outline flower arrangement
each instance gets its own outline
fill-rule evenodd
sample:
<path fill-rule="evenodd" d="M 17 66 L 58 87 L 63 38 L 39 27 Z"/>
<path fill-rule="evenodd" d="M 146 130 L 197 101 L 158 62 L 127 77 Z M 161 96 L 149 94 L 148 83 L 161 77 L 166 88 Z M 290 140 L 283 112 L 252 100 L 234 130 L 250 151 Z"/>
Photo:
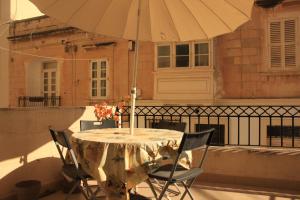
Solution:
<path fill-rule="evenodd" d="M 94 106 L 95 108 L 94 112 L 96 117 L 98 121 L 104 121 L 102 120 L 112 119 L 118 122 L 118 127 L 121 127 L 121 114 L 124 110 L 124 105 L 125 107 L 126 101 L 124 100 L 120 100 L 115 106 L 111 105 L 110 105 L 105 101 L 99 104 L 97 104 Z"/>

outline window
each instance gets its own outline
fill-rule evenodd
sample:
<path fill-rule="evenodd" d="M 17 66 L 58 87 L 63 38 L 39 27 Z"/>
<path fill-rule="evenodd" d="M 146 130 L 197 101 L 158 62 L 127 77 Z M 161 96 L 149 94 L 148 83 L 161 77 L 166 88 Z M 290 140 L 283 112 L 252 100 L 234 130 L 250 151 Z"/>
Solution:
<path fill-rule="evenodd" d="M 286 69 L 292 69 L 296 67 L 297 66 L 296 53 L 297 49 L 296 44 L 296 19 L 280 19 L 282 20 L 271 21 L 269 24 L 269 28 L 270 56 L 270 65 L 271 69 L 277 69 L 281 70 Z"/>
<path fill-rule="evenodd" d="M 57 63 L 55 62 L 45 62 L 47 63 L 43 63 L 43 68 L 42 72 L 43 76 L 43 96 L 46 97 L 53 97 L 57 96 L 57 75 Z"/>
<path fill-rule="evenodd" d="M 44 97 L 45 98 L 32 98 L 28 100 L 30 101 L 42 101 L 44 104 L 44 106 L 58 106 L 59 104 L 59 102 L 57 96 L 58 90 L 57 81 L 57 62 L 54 62 L 50 61 L 52 62 L 47 62 L 43 63 L 42 68 L 42 85 L 43 83 L 42 89 L 42 93 Z"/>
<path fill-rule="evenodd" d="M 208 43 L 195 43 L 194 46 L 195 57 L 194 61 L 194 65 L 197 66 L 209 66 L 209 48 Z"/>
<path fill-rule="evenodd" d="M 102 60 L 92 61 L 91 64 L 91 94 L 92 98 L 103 98 L 107 97 L 107 76 L 108 64 L 107 60 L 101 59 Z"/>
<path fill-rule="evenodd" d="M 171 66 L 171 46 L 169 45 L 161 45 L 157 46 L 157 66 L 160 68 L 166 68 Z"/>
<path fill-rule="evenodd" d="M 189 44 L 177 44 L 176 47 L 176 67 L 188 67 L 190 66 L 189 63 L 190 50 L 189 49 Z"/>
<path fill-rule="evenodd" d="M 197 41 L 197 42 L 176 43 L 168 44 L 156 44 L 156 64 L 157 68 L 173 68 L 171 69 L 180 68 L 189 68 L 198 67 L 196 68 L 205 67 L 209 67 L 211 63 L 210 62 L 210 41 L 201 42 Z"/>

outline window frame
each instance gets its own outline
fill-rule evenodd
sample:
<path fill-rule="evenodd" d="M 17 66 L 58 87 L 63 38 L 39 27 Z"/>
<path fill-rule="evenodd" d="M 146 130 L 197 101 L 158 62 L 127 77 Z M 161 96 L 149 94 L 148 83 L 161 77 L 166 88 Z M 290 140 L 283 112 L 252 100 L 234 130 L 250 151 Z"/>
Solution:
<path fill-rule="evenodd" d="M 155 71 L 163 71 L 192 70 L 201 70 L 205 69 L 205 70 L 214 68 L 213 67 L 213 59 L 212 61 L 213 55 L 213 39 L 209 39 L 211 40 L 201 40 L 185 42 L 181 42 L 163 43 L 156 43 L 155 46 L 154 60 L 155 66 Z M 179 44 L 189 44 L 189 66 L 185 67 L 176 67 L 176 45 L 178 45 Z M 208 66 L 195 66 L 195 44 L 199 44 L 200 43 L 207 43 L 208 45 Z M 170 67 L 166 67 L 162 68 L 158 67 L 158 48 L 159 46 L 163 46 L 165 45 L 170 45 L 171 61 L 170 60 L 171 65 Z"/>
<path fill-rule="evenodd" d="M 211 57 L 212 53 L 211 48 L 210 42 L 211 43 L 210 41 L 204 42 L 206 41 L 195 41 L 194 43 L 193 41 L 192 47 L 192 51 L 193 57 L 192 55 L 193 61 L 193 67 L 198 68 L 210 67 L 211 65 Z M 208 65 L 204 66 L 198 65 L 195 64 L 196 60 L 196 56 L 195 47 L 196 44 L 204 44 L 205 42 L 208 46 Z M 197 55 L 201 56 L 199 55 L 205 55 L 203 54 L 197 54 Z"/>
<path fill-rule="evenodd" d="M 300 39 L 299 40 L 300 34 L 299 26 L 300 28 L 299 19 L 300 15 L 289 15 L 287 12 L 286 14 L 282 14 L 275 17 L 271 16 L 268 17 L 267 24 L 267 37 L 266 35 L 267 48 L 268 62 L 267 60 L 268 71 L 273 72 L 284 72 L 295 71 L 299 70 L 300 66 L 300 43 L 299 45 Z M 285 61 L 286 57 L 285 56 L 285 51 L 284 49 L 286 44 L 285 39 L 285 21 L 289 21 L 287 20 L 295 20 L 295 46 L 296 66 L 294 67 L 290 67 L 286 66 Z M 281 41 L 280 45 L 281 55 L 281 62 L 280 67 L 272 67 L 271 58 L 271 49 L 272 45 L 271 40 L 271 29 L 270 27 L 272 22 L 280 22 L 280 29 L 281 33 L 280 37 Z"/>
<path fill-rule="evenodd" d="M 172 49 L 172 44 L 170 43 L 160 43 L 156 45 L 155 48 L 155 66 L 159 69 L 167 69 L 171 68 L 173 64 L 172 57 L 173 57 L 172 55 L 173 53 L 172 51 L 173 47 Z M 160 46 L 169 46 L 170 48 L 170 66 L 166 67 L 158 67 L 158 57 L 159 59 L 158 51 L 158 47 Z"/>
<path fill-rule="evenodd" d="M 107 58 L 102 58 L 98 59 L 94 59 L 89 61 L 90 80 L 90 98 L 93 99 L 107 99 L 109 95 L 109 62 Z M 101 73 L 101 62 L 102 62 L 105 61 L 106 63 L 106 76 L 107 77 L 103 78 L 100 77 Z M 101 96 L 101 80 L 105 80 L 106 82 L 106 87 L 105 85 L 106 90 L 106 94 L 105 96 Z M 93 78 L 93 74 L 92 64 L 96 62 L 97 64 L 97 78 Z M 93 80 L 96 80 L 97 82 L 97 96 L 93 96 Z"/>
<path fill-rule="evenodd" d="M 193 56 L 193 54 L 191 50 L 191 42 L 177 42 L 179 43 L 174 43 L 173 46 L 174 51 L 173 62 L 173 67 L 177 69 L 186 69 L 191 67 L 192 65 L 191 59 Z M 189 63 L 188 66 L 182 66 L 178 67 L 177 64 L 177 55 L 178 57 L 176 50 L 177 45 L 186 45 L 187 43 L 189 51 L 188 58 Z M 181 56 L 188 56 L 186 55 L 178 55 Z"/>
<path fill-rule="evenodd" d="M 49 94 L 47 96 L 49 97 L 58 96 L 59 92 L 59 84 L 58 71 L 59 73 L 58 66 L 58 62 L 54 60 L 50 60 L 52 61 L 45 61 L 41 63 L 41 72 L 40 70 L 41 76 L 41 86 L 40 88 L 42 96 L 46 95 L 45 94 L 45 93 Z M 53 84 L 52 81 L 52 79 L 47 81 L 47 93 L 45 90 L 45 76 L 44 78 L 45 73 L 50 73 L 52 74 L 54 72 L 55 74 L 55 83 Z M 52 95 L 52 87 L 53 85 L 55 86 L 55 95 Z M 50 64 L 50 65 L 52 64 L 55 66 L 50 66 L 50 68 L 49 68 L 46 66 Z M 52 76 L 53 75 L 50 75 L 51 78 Z"/>

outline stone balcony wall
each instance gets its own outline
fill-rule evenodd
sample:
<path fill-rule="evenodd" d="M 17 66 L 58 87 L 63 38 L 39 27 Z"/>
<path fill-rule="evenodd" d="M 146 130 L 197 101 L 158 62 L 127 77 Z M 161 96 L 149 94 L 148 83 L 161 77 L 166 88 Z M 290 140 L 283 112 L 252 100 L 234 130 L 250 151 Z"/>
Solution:
<path fill-rule="evenodd" d="M 42 182 L 44 189 L 54 185 L 62 178 L 60 174 L 61 162 L 54 144 L 47 129 L 51 127 L 55 129 L 67 130 L 69 133 L 79 131 L 79 119 L 94 119 L 93 107 L 79 108 L 39 108 L 0 109 L 0 125 L 1 129 L 0 134 L 0 199 L 12 195 L 14 191 L 14 184 L 19 181 L 26 179 L 37 179 Z M 229 147 L 212 147 L 209 151 L 205 166 L 205 175 L 198 180 L 213 182 L 252 185 L 275 188 L 294 189 L 300 186 L 300 176 L 297 172 L 300 167 L 300 154 L 299 149 L 275 149 L 255 147 L 256 148 Z M 193 152 L 194 164 L 197 163 L 198 152 Z"/>

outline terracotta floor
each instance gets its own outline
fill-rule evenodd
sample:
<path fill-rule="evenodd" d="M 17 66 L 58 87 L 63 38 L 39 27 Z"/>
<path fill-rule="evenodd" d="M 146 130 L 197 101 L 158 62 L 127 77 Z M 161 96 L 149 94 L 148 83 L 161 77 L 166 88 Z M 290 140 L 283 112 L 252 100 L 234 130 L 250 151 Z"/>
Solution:
<path fill-rule="evenodd" d="M 254 188 L 246 188 L 240 189 L 235 186 L 228 187 L 230 186 L 200 186 L 196 185 L 192 188 L 192 192 L 196 200 L 300 200 L 300 191 L 270 191 L 270 189 Z M 141 183 L 138 187 L 138 192 L 151 199 L 154 199 L 149 187 L 145 184 Z M 61 192 L 58 192 L 53 194 L 46 197 L 39 199 L 42 200 L 64 200 L 65 194 Z M 75 194 L 70 196 L 69 200 L 84 200 L 84 197 L 80 194 Z M 99 200 L 113 200 L 104 197 L 103 198 L 99 198 Z M 175 197 L 171 197 L 172 200 L 178 200 L 181 198 Z M 189 199 L 187 196 L 185 199 Z"/>

